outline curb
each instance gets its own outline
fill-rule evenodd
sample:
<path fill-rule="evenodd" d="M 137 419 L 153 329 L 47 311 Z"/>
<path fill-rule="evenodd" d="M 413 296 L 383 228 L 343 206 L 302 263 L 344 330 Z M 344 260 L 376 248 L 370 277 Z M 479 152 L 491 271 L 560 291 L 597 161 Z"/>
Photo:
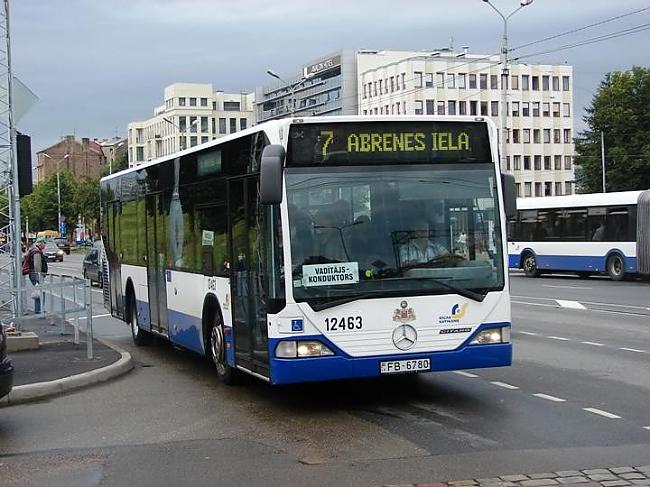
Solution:
<path fill-rule="evenodd" d="M 22 385 L 14 387 L 8 395 L 0 399 L 0 407 L 12 405 L 55 396 L 103 382 L 120 376 L 132 370 L 134 366 L 130 353 L 111 343 L 97 338 L 96 340 L 108 347 L 120 353 L 121 357 L 115 362 L 106 366 L 86 372 L 50 381 Z"/>

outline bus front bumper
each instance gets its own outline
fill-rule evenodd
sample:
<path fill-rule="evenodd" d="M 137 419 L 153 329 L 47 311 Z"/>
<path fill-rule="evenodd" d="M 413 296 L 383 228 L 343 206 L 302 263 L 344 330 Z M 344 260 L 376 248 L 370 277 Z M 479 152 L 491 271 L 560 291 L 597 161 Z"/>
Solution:
<path fill-rule="evenodd" d="M 353 358 L 342 355 L 337 355 L 328 357 L 283 359 L 271 358 L 271 383 L 276 384 L 286 384 L 307 382 L 375 377 L 382 375 L 380 371 L 380 363 L 387 361 L 418 359 L 430 359 L 431 367 L 430 371 L 450 371 L 454 370 L 509 366 L 512 362 L 512 343 L 476 345 L 466 345 L 456 350 L 451 351 L 427 353 L 417 353 L 405 355 L 391 355 Z"/>

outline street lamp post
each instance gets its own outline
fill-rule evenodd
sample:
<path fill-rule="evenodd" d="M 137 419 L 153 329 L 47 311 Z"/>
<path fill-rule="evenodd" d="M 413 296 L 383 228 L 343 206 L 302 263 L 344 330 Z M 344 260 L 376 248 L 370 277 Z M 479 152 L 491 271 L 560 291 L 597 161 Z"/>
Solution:
<path fill-rule="evenodd" d="M 310 79 L 314 76 L 314 73 L 311 73 L 305 76 L 301 77 L 301 79 L 293 83 L 289 83 L 282 78 L 278 75 L 271 69 L 267 69 L 266 73 L 270 76 L 277 79 L 286 85 L 289 85 L 291 93 L 290 115 L 293 117 L 295 110 L 295 91 L 297 87 L 298 87 L 306 81 Z"/>
<path fill-rule="evenodd" d="M 508 20 L 521 9 L 532 4 L 534 0 L 522 0 L 519 7 L 506 16 L 492 4 L 490 0 L 481 0 L 495 10 L 499 16 L 503 19 L 503 35 L 501 51 L 501 62 L 502 66 L 501 87 L 502 102 L 501 113 L 501 170 L 505 171 L 507 167 L 506 160 L 507 162 L 507 133 L 508 129 L 507 124 L 508 88 L 509 67 L 508 69 Z"/>
<path fill-rule="evenodd" d="M 56 163 L 57 173 L 56 171 L 57 179 L 57 195 L 58 217 L 58 226 L 57 230 L 61 236 L 62 215 L 61 214 L 61 204 L 60 181 L 60 175 L 59 164 L 65 160 L 69 158 L 70 154 L 66 154 Z M 44 156 L 50 159 L 53 158 L 46 153 L 43 153 Z"/>

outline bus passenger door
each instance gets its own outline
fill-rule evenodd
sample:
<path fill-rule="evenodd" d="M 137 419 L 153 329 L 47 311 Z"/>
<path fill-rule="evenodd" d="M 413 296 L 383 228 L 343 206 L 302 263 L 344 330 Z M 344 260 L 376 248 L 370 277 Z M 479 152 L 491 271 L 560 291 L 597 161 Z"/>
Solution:
<path fill-rule="evenodd" d="M 235 351 L 237 364 L 268 377 L 268 337 L 266 321 L 267 307 L 266 276 L 265 267 L 266 262 L 263 246 L 264 236 L 261 232 L 265 212 L 260 212 L 258 193 L 259 176 L 249 176 L 229 180 L 228 187 L 230 249 L 230 274 Z"/>
<path fill-rule="evenodd" d="M 120 237 L 120 201 L 116 201 L 107 203 L 108 245 L 109 249 L 106 253 L 110 271 L 110 304 L 112 315 L 120 318 L 124 317 L 123 299 L 121 285 L 121 260 Z"/>
<path fill-rule="evenodd" d="M 166 262 L 166 233 L 165 216 L 163 208 L 162 193 L 146 195 L 146 251 L 148 292 L 151 327 L 152 331 L 167 335 L 168 330 L 167 321 L 166 282 L 165 270 Z"/>

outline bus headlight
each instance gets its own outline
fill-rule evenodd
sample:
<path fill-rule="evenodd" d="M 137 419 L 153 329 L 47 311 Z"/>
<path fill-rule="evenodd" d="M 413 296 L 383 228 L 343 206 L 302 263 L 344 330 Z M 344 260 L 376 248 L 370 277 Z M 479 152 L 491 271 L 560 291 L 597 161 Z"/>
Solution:
<path fill-rule="evenodd" d="M 505 343 L 510 343 L 510 327 L 502 327 L 500 328 L 493 328 L 484 330 L 477 334 L 474 339 L 470 343 L 470 345 L 486 344 Z"/>
<path fill-rule="evenodd" d="M 318 341 L 293 341 L 291 340 L 278 343 L 275 354 L 279 358 L 301 358 L 327 356 L 335 355 L 330 348 Z"/>

